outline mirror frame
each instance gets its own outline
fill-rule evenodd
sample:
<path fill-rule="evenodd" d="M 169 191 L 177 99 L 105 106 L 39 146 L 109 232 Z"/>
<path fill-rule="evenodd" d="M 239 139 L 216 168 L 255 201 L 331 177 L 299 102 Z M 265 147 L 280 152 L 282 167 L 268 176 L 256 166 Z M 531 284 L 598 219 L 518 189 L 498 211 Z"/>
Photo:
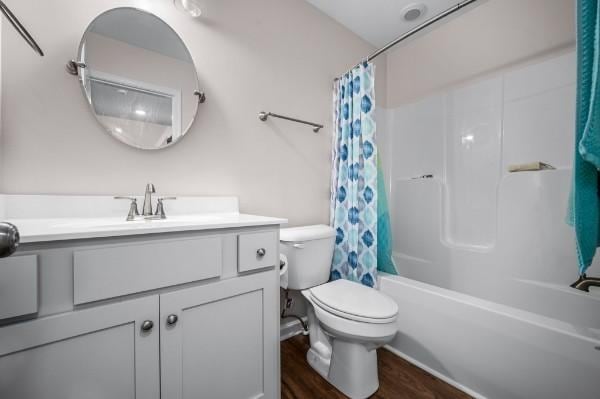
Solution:
<path fill-rule="evenodd" d="M 198 76 L 198 71 L 192 55 L 187 45 L 180 35 L 171 25 L 155 14 L 141 8 L 128 6 L 118 7 L 105 10 L 93 18 L 87 26 L 83 34 L 78 47 L 77 57 L 77 61 L 73 60 L 68 62 L 66 67 L 68 72 L 73 75 L 78 75 L 78 79 L 84 100 L 87 103 L 92 114 L 104 132 L 120 143 L 139 150 L 150 151 L 159 151 L 169 148 L 183 140 L 190 130 L 197 118 L 200 105 L 205 102 L 205 94 L 200 89 L 200 84 Z M 94 112 L 93 107 L 86 91 L 82 76 L 79 70 L 87 68 L 87 66 L 82 58 L 82 50 L 86 41 L 86 37 L 95 22 L 104 15 L 115 10 L 131 10 L 144 13 L 156 19 L 167 26 L 180 41 L 183 45 L 191 60 L 194 71 L 194 79 L 195 83 L 194 94 L 197 98 L 197 105 L 193 117 L 185 129 L 183 129 L 180 138 L 159 148 L 146 148 L 129 143 L 122 140 L 110 132 L 98 118 Z"/>

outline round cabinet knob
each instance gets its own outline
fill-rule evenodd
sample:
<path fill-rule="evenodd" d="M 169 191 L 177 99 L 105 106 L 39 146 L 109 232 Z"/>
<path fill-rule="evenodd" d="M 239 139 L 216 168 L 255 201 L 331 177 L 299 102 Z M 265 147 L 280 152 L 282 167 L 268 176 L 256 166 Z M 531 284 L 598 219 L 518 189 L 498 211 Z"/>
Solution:
<path fill-rule="evenodd" d="M 264 257 L 266 253 L 266 249 L 264 248 L 259 248 L 257 251 L 257 256 L 260 257 Z"/>
<path fill-rule="evenodd" d="M 152 330 L 154 325 L 153 321 L 149 320 L 147 320 L 143 322 L 141 326 L 141 330 L 145 332 L 148 332 Z"/>
<path fill-rule="evenodd" d="M 166 320 L 168 325 L 174 325 L 176 324 L 178 320 L 178 316 L 174 314 L 172 314 L 168 316 Z"/>

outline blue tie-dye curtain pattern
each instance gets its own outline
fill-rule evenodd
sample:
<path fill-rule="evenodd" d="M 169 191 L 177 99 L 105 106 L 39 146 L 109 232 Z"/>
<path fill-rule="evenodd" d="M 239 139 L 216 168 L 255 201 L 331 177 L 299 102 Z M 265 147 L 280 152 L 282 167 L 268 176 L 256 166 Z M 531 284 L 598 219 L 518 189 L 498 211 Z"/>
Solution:
<path fill-rule="evenodd" d="M 346 74 L 337 81 L 334 88 L 334 131 L 332 157 L 331 224 L 337 233 L 332 264 L 331 279 L 336 280 L 342 278 L 360 283 L 373 288 L 376 284 L 377 262 L 377 205 L 378 201 L 377 170 L 377 151 L 375 143 L 376 124 L 375 119 L 374 66 L 370 63 L 363 63 Z"/>

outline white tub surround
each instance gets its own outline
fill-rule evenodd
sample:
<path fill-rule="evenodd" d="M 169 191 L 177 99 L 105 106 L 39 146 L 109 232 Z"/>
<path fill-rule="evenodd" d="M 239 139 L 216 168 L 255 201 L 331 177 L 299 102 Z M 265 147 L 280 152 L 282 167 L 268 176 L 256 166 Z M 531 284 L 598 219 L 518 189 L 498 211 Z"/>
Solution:
<path fill-rule="evenodd" d="M 288 221 L 284 219 L 242 214 L 239 213 L 237 197 L 183 197 L 165 204 L 167 211 L 167 219 L 157 220 L 140 217 L 133 221 L 125 221 L 129 205 L 126 201 L 120 201 L 108 196 L 61 196 L 29 195 L 2 195 L 0 199 L 0 219 L 15 224 L 19 230 L 22 243 L 125 236 L 133 235 L 246 227 L 284 224 Z"/>
<path fill-rule="evenodd" d="M 239 214 L 236 198 L 183 198 L 166 204 L 167 220 L 125 221 L 130 203 L 106 197 L 4 196 L 4 215 L 22 230 L 22 243 L 12 256 L 0 261 L 0 397 L 29 399 L 70 397 L 73 392 L 86 392 L 94 397 L 155 399 L 200 396 L 212 398 L 254 398 L 275 399 L 279 398 L 279 225 L 286 220 Z"/>
<path fill-rule="evenodd" d="M 393 110 L 389 130 L 391 205 L 395 258 L 401 277 L 382 277 L 382 290 L 399 303 L 399 334 L 390 345 L 396 351 L 442 377 L 456 382 L 490 398 L 597 398 L 600 387 L 597 377 L 600 372 L 600 317 L 600 297 L 568 287 L 579 277 L 573 229 L 565 223 L 571 180 L 575 96 L 576 58 L 574 51 L 561 51 L 477 78 Z M 544 162 L 557 169 L 509 173 L 510 165 Z M 600 258 L 588 272 L 593 277 L 600 272 Z M 431 174 L 432 178 L 413 178 Z"/>

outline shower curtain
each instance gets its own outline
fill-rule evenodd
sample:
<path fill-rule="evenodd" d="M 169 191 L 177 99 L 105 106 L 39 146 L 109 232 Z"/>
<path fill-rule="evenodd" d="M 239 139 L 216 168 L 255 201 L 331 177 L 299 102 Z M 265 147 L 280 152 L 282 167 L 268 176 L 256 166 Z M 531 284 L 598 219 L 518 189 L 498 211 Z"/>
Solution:
<path fill-rule="evenodd" d="M 600 220 L 599 175 L 598 170 L 600 166 L 600 80 L 600 0 L 577 0 L 577 48 L 578 60 L 577 93 L 576 128 L 575 153 L 573 171 L 573 186 L 571 191 L 569 221 L 575 228 L 580 275 L 584 274 L 591 264 L 600 240 Z"/>
<path fill-rule="evenodd" d="M 336 232 L 336 236 L 331 275 L 332 280 L 343 278 L 372 287 L 376 286 L 376 275 L 378 267 L 378 257 L 390 259 L 380 263 L 391 263 L 391 253 L 389 225 L 389 219 L 386 202 L 378 202 L 379 196 L 386 194 L 378 190 L 378 177 L 377 148 L 375 142 L 376 125 L 375 120 L 374 65 L 364 62 L 343 76 L 336 83 L 334 89 L 334 130 L 332 150 L 332 177 L 330 222 Z M 378 240 L 388 244 L 383 247 L 390 253 L 378 252 Z M 381 215 L 388 218 L 387 223 L 378 223 L 378 219 Z M 383 204 L 378 214 L 378 203 Z M 377 229 L 380 224 L 385 231 Z M 384 234 L 383 239 L 377 236 Z"/>

